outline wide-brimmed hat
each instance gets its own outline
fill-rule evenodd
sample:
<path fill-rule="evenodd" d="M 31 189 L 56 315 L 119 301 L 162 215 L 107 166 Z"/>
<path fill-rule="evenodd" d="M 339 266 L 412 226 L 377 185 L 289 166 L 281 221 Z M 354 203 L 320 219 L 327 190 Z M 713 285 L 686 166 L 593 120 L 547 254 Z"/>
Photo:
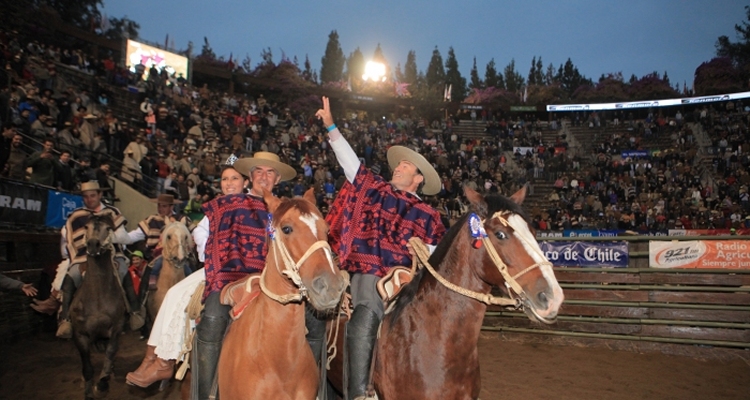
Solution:
<path fill-rule="evenodd" d="M 440 192 L 441 186 L 440 177 L 432 165 L 420 154 L 404 146 L 392 146 L 387 153 L 388 162 L 392 170 L 395 169 L 401 161 L 408 161 L 414 164 L 419 170 L 424 177 L 424 185 L 421 191 L 426 195 L 433 195 Z"/>
<path fill-rule="evenodd" d="M 234 168 L 242 174 L 246 174 L 250 175 L 250 171 L 257 166 L 265 166 L 275 169 L 281 176 L 281 181 L 287 181 L 296 177 L 297 173 L 295 169 L 280 161 L 279 155 L 269 152 L 262 152 L 256 152 L 252 158 L 242 158 L 233 163 Z"/>
<path fill-rule="evenodd" d="M 183 202 L 182 201 L 175 199 L 173 195 L 169 194 L 161 194 L 155 199 L 150 199 L 151 202 L 159 204 L 164 204 L 175 205 L 180 204 Z"/>
<path fill-rule="evenodd" d="M 98 116 L 97 116 L 93 114 L 87 114 L 82 118 L 87 119 L 98 119 Z"/>
<path fill-rule="evenodd" d="M 89 181 L 81 183 L 81 187 L 80 192 L 82 193 L 86 191 L 103 191 L 110 190 L 110 188 L 101 188 L 98 182 L 99 181 Z"/>

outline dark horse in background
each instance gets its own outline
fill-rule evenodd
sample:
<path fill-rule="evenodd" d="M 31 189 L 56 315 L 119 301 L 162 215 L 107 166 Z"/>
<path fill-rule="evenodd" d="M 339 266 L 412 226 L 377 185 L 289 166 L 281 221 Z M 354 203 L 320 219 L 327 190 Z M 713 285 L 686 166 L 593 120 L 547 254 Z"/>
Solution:
<path fill-rule="evenodd" d="M 109 388 L 109 380 L 113 370 L 113 364 L 118 348 L 118 340 L 123 329 L 127 308 L 117 269 L 113 260 L 114 248 L 111 241 L 114 228 L 113 222 L 110 216 L 93 214 L 90 218 L 86 227 L 86 235 L 87 261 L 85 277 L 71 304 L 70 315 L 74 342 L 80 354 L 85 385 L 85 400 L 94 399 L 94 387 L 93 383 L 94 371 L 91 359 L 91 349 L 106 343 L 106 358 L 96 388 L 97 393 L 106 393 Z"/>
<path fill-rule="evenodd" d="M 481 386 L 477 345 L 487 305 L 508 303 L 523 310 L 532 320 L 547 323 L 554 322 L 563 299 L 563 294 L 549 262 L 541 251 L 527 217 L 520 206 L 527 192 L 523 188 L 509 198 L 497 195 L 484 197 L 469 188 L 465 190 L 473 208 L 458 220 L 441 241 L 427 262 L 434 267 L 434 273 L 423 267 L 403 289 L 396 299 L 395 306 L 384 316 L 374 355 L 375 359 L 372 378 L 375 392 L 380 400 L 406 399 L 478 399 Z M 330 381 L 337 390 L 343 388 L 341 382 L 342 358 L 340 350 L 329 372 Z M 500 298 L 489 296 L 493 286 L 500 287 L 508 297 Z M 517 368 L 524 360 L 508 360 L 509 367 Z M 337 345 L 342 350 L 344 342 L 341 337 Z M 472 230 L 483 239 L 474 238 Z M 437 276 L 448 282 L 441 283 Z"/>

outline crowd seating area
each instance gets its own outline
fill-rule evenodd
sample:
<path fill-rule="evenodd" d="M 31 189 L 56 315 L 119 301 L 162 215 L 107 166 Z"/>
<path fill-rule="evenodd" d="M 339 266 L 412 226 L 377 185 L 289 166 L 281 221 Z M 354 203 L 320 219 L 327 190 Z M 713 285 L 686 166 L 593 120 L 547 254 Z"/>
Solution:
<path fill-rule="evenodd" d="M 509 194 L 528 183 L 530 192 L 527 208 L 537 230 L 590 229 L 663 230 L 673 228 L 750 228 L 748 133 L 748 113 L 741 103 L 725 102 L 695 110 L 683 117 L 684 110 L 660 109 L 642 119 L 615 115 L 609 118 L 595 114 L 552 114 L 546 122 L 534 116 L 497 118 L 483 114 L 481 121 L 457 118 L 429 121 L 417 115 L 392 115 L 385 119 L 369 119 L 357 110 L 335 110 L 337 124 L 368 167 L 390 179 L 385 153 L 389 145 L 402 144 L 415 148 L 434 164 L 443 181 L 443 192 L 428 200 L 451 220 L 467 207 L 460 188 L 465 185 L 481 191 Z M 278 186 L 279 196 L 294 196 L 315 185 L 321 208 L 326 211 L 345 179 L 326 140 L 326 133 L 312 110 L 297 110 L 256 93 L 231 95 L 207 86 L 193 87 L 181 76 L 171 76 L 155 69 L 130 72 L 111 59 L 90 59 L 82 49 L 67 49 L 27 40 L 20 34 L 0 31 L 0 85 L 7 81 L 0 95 L 3 144 L 0 154 L 3 176 L 72 191 L 82 181 L 96 179 L 108 187 L 109 176 L 116 176 L 151 197 L 167 191 L 183 201 L 188 213 L 199 213 L 201 204 L 217 195 L 220 166 L 232 154 L 240 158 L 261 150 L 274 152 L 299 171 L 298 179 Z"/>

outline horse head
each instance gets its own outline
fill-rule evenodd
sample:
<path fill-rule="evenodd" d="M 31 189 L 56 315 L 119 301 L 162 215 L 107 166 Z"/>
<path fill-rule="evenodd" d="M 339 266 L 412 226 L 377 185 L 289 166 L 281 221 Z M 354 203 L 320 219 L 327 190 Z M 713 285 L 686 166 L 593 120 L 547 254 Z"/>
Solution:
<path fill-rule="evenodd" d="M 194 242 L 192 236 L 184 223 L 178 221 L 170 224 L 165 227 L 161 235 L 161 243 L 163 247 L 162 255 L 172 266 L 179 269 L 183 268 L 185 264 L 193 254 Z"/>
<path fill-rule="evenodd" d="M 338 304 L 347 285 L 347 281 L 336 266 L 327 240 L 328 226 L 315 204 L 316 203 L 312 188 L 302 197 L 282 200 L 266 192 L 264 199 L 272 216 L 268 229 L 271 241 L 269 245 L 269 254 L 266 269 L 275 268 L 294 283 L 302 296 L 307 298 L 315 309 L 322 312 L 333 310 Z"/>
<path fill-rule="evenodd" d="M 553 323 L 564 298 L 562 290 L 555 277 L 550 263 L 540 248 L 536 239 L 534 230 L 529 223 L 528 218 L 520 206 L 527 195 L 525 186 L 509 198 L 497 195 L 484 197 L 469 188 L 465 188 L 466 195 L 473 207 L 474 214 L 468 214 L 468 222 L 473 240 L 474 249 L 483 253 L 481 267 L 476 271 L 481 279 L 491 285 L 499 286 L 521 307 L 530 319 L 546 323 Z"/>
<path fill-rule="evenodd" d="M 112 243 L 111 238 L 114 231 L 114 223 L 112 219 L 109 215 L 97 214 L 92 214 L 89 219 L 86 226 L 86 254 L 91 257 L 99 257 L 103 252 L 112 248 Z"/>

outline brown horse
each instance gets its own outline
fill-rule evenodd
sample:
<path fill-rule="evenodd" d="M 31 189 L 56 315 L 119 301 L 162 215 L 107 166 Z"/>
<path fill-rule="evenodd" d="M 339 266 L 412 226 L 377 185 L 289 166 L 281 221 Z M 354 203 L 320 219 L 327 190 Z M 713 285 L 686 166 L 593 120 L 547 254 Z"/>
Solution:
<path fill-rule="evenodd" d="M 163 247 L 162 255 L 163 265 L 156 284 L 156 289 L 149 293 L 148 304 L 148 311 L 152 321 L 156 316 L 167 293 L 170 288 L 185 278 L 185 267 L 192 258 L 195 245 L 192 236 L 183 222 L 173 222 L 165 227 L 161 235 L 161 243 Z"/>
<path fill-rule="evenodd" d="M 90 356 L 92 346 L 96 346 L 102 340 L 106 341 L 106 358 L 95 390 L 103 394 L 109 387 L 109 378 L 113 370 L 113 364 L 118 348 L 118 340 L 123 328 L 127 307 L 117 271 L 113 259 L 114 248 L 111 241 L 114 227 L 111 217 L 107 215 L 91 215 L 86 227 L 87 265 L 85 277 L 71 304 L 70 315 L 74 342 L 80 354 L 85 385 L 85 399 L 94 399 L 93 377 L 94 371 Z"/>
<path fill-rule="evenodd" d="M 313 355 L 305 338 L 305 298 L 317 310 L 324 312 L 334 309 L 339 303 L 347 282 L 335 266 L 330 248 L 327 242 L 328 227 L 322 215 L 315 206 L 315 199 L 311 188 L 302 199 L 281 200 L 270 195 L 264 197 L 272 216 L 269 247 L 265 268 L 260 279 L 262 294 L 251 302 L 245 311 L 230 327 L 224 341 L 218 366 L 219 397 L 223 399 L 290 399 L 309 400 L 315 398 L 318 385 L 318 372 Z"/>
<path fill-rule="evenodd" d="M 483 197 L 469 188 L 465 192 L 473 207 L 473 213 L 465 215 L 449 230 L 425 265 L 402 290 L 393 306 L 383 320 L 376 348 L 373 375 L 374 390 L 380 400 L 405 399 L 478 399 L 481 385 L 477 348 L 479 334 L 488 304 L 510 305 L 523 309 L 530 319 L 546 323 L 553 323 L 563 299 L 562 290 L 556 280 L 550 264 L 539 247 L 527 218 L 520 206 L 527 193 L 524 187 L 509 198 L 497 195 Z M 342 357 L 336 357 L 329 376 L 336 389 L 343 388 L 340 378 Z M 510 298 L 491 297 L 490 292 L 493 286 L 499 286 Z M 342 339 L 338 343 L 339 349 L 344 348 Z"/>

